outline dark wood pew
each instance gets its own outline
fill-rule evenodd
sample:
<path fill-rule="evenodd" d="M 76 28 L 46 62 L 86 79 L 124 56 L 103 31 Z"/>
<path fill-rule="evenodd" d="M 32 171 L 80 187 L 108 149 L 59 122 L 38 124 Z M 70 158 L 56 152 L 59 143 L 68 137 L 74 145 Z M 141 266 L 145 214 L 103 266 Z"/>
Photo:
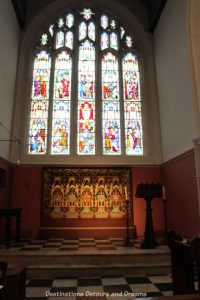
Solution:
<path fill-rule="evenodd" d="M 198 278 L 198 283 L 200 279 L 199 268 L 200 245 L 199 238 L 192 240 L 187 240 L 178 235 L 173 231 L 168 231 L 168 244 L 171 251 L 172 276 L 173 290 L 173 294 L 176 295 L 200 293 L 200 289 L 198 286 L 198 291 L 195 291 L 195 277 L 194 271 L 195 267 Z M 200 295 L 199 298 L 200 300 Z"/>

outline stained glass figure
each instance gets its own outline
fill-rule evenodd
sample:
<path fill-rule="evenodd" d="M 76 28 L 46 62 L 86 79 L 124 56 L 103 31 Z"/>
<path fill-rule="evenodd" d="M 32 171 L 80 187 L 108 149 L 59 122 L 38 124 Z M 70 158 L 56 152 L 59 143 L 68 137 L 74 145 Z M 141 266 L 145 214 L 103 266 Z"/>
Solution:
<path fill-rule="evenodd" d="M 127 36 L 126 39 L 126 43 L 127 47 L 130 47 L 128 48 L 132 47 L 133 42 L 130 36 Z"/>
<path fill-rule="evenodd" d="M 65 36 L 65 46 L 71 49 L 72 51 L 73 47 L 73 33 L 70 31 L 68 31 Z"/>
<path fill-rule="evenodd" d="M 101 26 L 104 30 L 105 29 L 108 27 L 108 17 L 106 15 L 102 15 L 101 18 Z"/>
<path fill-rule="evenodd" d="M 69 142 L 70 124 L 64 119 L 54 119 L 53 121 L 52 142 L 52 154 L 69 154 Z"/>
<path fill-rule="evenodd" d="M 79 89 L 78 87 L 79 93 L 79 99 L 94 99 L 94 93 L 95 73 L 95 49 L 93 45 L 88 41 L 86 41 L 80 46 L 79 55 Z"/>
<path fill-rule="evenodd" d="M 45 51 L 42 51 L 37 54 L 36 55 L 34 63 L 33 77 L 32 94 L 32 99 L 48 99 L 49 97 L 49 86 L 50 72 L 51 62 L 51 58 L 49 53 Z"/>
<path fill-rule="evenodd" d="M 114 55 L 110 52 L 105 55 L 104 56 L 102 62 L 102 98 L 105 100 L 114 100 L 119 99 L 119 87 L 118 68 L 118 61 Z"/>
<path fill-rule="evenodd" d="M 71 13 L 67 15 L 66 18 L 66 24 L 68 28 L 71 28 L 74 24 L 74 18 L 73 13 L 72 15 Z"/>
<path fill-rule="evenodd" d="M 116 50 L 118 50 L 118 41 L 117 34 L 113 32 L 113 33 L 110 34 L 110 47 Z"/>
<path fill-rule="evenodd" d="M 54 24 L 53 24 L 49 26 L 49 32 L 51 36 L 52 37 L 53 37 L 54 31 Z"/>
<path fill-rule="evenodd" d="M 123 58 L 122 63 L 123 77 L 124 97 L 125 103 L 124 101 L 125 123 L 125 133 L 126 155 L 142 155 L 143 153 L 142 125 L 141 107 L 140 96 L 139 75 L 138 60 L 136 56 L 131 53 L 129 53 Z"/>
<path fill-rule="evenodd" d="M 30 123 L 29 140 L 29 154 L 45 154 L 46 152 L 47 133 L 47 120 L 45 119 L 31 119 Z"/>
<path fill-rule="evenodd" d="M 87 34 L 87 26 L 85 22 L 81 22 L 79 26 L 79 40 L 81 40 L 85 38 Z"/>
<path fill-rule="evenodd" d="M 48 35 L 46 34 L 42 34 L 41 39 L 41 45 L 46 45 L 48 41 Z"/>
<path fill-rule="evenodd" d="M 61 28 L 64 26 L 64 22 L 63 18 L 59 18 L 58 21 L 58 27 Z"/>
<path fill-rule="evenodd" d="M 57 31 L 56 38 L 56 49 L 57 49 L 64 46 L 64 32 L 63 31 L 59 31 L 58 33 Z"/>
<path fill-rule="evenodd" d="M 124 96 L 125 100 L 136 100 L 136 101 L 140 100 L 140 90 L 139 83 L 140 83 L 138 66 L 138 62 L 137 57 L 130 53 L 128 53 L 124 58 L 122 62 L 123 66 L 123 78 Z"/>
<path fill-rule="evenodd" d="M 87 20 L 91 19 L 92 15 L 94 15 L 94 14 L 91 9 L 87 8 L 86 8 L 79 14 L 83 15 L 83 19 L 84 18 Z"/>
<path fill-rule="evenodd" d="M 78 105 L 78 154 L 95 154 L 95 116 L 94 112 L 95 108 L 95 103 L 94 99 L 95 95 L 94 91 L 95 79 L 95 49 L 92 43 L 87 40 L 79 46 L 79 52 L 78 78 L 78 100 L 79 98 Z M 85 98 L 85 101 L 81 100 Z"/>
<path fill-rule="evenodd" d="M 101 35 L 101 50 L 103 50 L 109 47 L 109 37 L 107 33 L 103 32 Z"/>
<path fill-rule="evenodd" d="M 52 154 L 69 154 L 70 127 L 70 111 L 71 89 L 71 81 L 72 65 L 72 61 L 70 55 L 66 51 L 62 51 L 62 52 L 58 54 L 56 60 L 55 64 L 54 83 L 54 91 L 53 112 L 52 135 L 52 145 L 51 150 Z"/>
<path fill-rule="evenodd" d="M 95 24 L 92 22 L 90 22 L 88 26 L 88 37 L 93 41 L 95 41 Z"/>
<path fill-rule="evenodd" d="M 120 124 L 119 120 L 103 120 L 103 154 L 110 155 L 117 155 L 121 154 L 120 132 Z"/>
<path fill-rule="evenodd" d="M 54 81 L 55 79 L 54 88 L 54 98 L 57 99 L 68 99 L 68 101 L 71 97 L 71 77 L 72 61 L 70 56 L 66 51 L 62 51 L 57 57 L 56 59 L 55 70 Z"/>
<path fill-rule="evenodd" d="M 78 154 L 95 154 L 95 124 L 94 119 L 95 115 L 94 106 L 94 101 L 90 102 L 88 101 L 82 102 L 84 101 L 79 101 L 78 114 Z"/>
<path fill-rule="evenodd" d="M 129 155 L 142 155 L 143 153 L 142 134 L 142 125 L 140 120 L 126 120 L 125 123 L 125 132 L 126 150 L 126 154 Z"/>

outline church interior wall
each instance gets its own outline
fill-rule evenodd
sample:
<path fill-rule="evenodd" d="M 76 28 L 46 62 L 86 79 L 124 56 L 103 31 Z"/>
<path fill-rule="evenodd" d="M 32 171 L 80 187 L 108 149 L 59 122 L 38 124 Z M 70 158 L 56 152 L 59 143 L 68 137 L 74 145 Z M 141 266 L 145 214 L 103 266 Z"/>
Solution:
<path fill-rule="evenodd" d="M 193 147 L 192 142 L 193 138 L 196 137 L 197 131 L 195 125 L 194 94 L 193 91 L 192 77 L 188 44 L 187 19 L 187 0 L 168 0 L 154 33 L 154 43 L 157 84 L 159 104 L 162 142 L 163 154 L 163 160 L 166 161 L 175 157 L 189 150 Z"/>
<path fill-rule="evenodd" d="M 1 1 L 0 6 L 0 35 L 1 39 L 0 56 L 0 66 L 1 70 L 0 75 L 0 101 L 1 105 L 0 114 L 0 122 L 10 130 L 11 130 L 12 115 L 14 91 L 15 91 L 15 82 L 17 66 L 18 55 L 18 51 L 20 35 L 20 31 L 16 16 L 12 5 L 11 1 Z M 0 150 L 0 156 L 8 160 L 9 156 L 9 142 L 1 143 Z M 2 128 L 0 128 L 0 133 L 1 139 L 9 139 L 10 137 L 8 133 Z"/>
<path fill-rule="evenodd" d="M 162 175 L 163 183 L 166 187 L 167 208 L 168 216 L 168 227 L 173 229 L 181 235 L 191 238 L 199 234 L 200 223 L 198 201 L 197 188 L 197 184 L 195 172 L 195 162 L 194 151 L 190 151 L 179 158 L 173 160 L 163 165 L 162 170 Z"/>

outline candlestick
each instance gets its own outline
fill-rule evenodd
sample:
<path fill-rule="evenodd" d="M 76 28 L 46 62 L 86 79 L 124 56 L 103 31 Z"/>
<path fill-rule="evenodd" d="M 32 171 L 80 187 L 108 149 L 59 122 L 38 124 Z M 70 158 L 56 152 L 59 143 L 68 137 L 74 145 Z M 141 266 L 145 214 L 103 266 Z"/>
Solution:
<path fill-rule="evenodd" d="M 165 187 L 163 185 L 162 187 L 162 196 L 165 201 L 166 198 Z"/>
<path fill-rule="evenodd" d="M 125 200 L 127 200 L 128 199 L 127 188 L 126 186 L 125 188 Z"/>

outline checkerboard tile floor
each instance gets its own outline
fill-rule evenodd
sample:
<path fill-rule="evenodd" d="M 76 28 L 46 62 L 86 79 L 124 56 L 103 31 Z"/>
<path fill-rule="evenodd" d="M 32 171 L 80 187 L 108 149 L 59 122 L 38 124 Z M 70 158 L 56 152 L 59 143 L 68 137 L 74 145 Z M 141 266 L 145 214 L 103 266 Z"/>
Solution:
<path fill-rule="evenodd" d="M 92 238 L 67 239 L 62 238 L 62 239 L 57 238 L 53 239 L 50 239 L 43 240 L 29 239 L 23 239 L 17 244 L 13 241 L 11 241 L 10 248 L 14 248 L 17 251 L 34 251 L 38 252 L 46 250 L 67 251 L 74 251 L 76 252 L 82 250 L 100 251 L 107 250 L 122 250 L 124 247 L 124 238 L 106 238 L 108 239 Z M 142 240 L 140 239 L 135 239 L 133 243 L 133 247 L 140 250 Z M 0 244 L 0 249 L 5 249 L 4 243 Z M 158 241 L 157 240 L 158 244 L 162 244 L 162 241 Z"/>
<path fill-rule="evenodd" d="M 52 300 L 57 299 L 62 300 L 66 299 L 73 300 L 82 300 L 86 299 L 95 300 L 101 299 L 110 300 L 125 300 L 138 299 L 142 297 L 153 297 L 165 295 L 166 296 L 172 295 L 172 280 L 170 275 L 160 276 L 125 276 L 94 277 L 86 278 L 81 277 L 67 278 L 41 279 L 31 279 L 27 280 L 26 293 L 26 300 Z"/>

